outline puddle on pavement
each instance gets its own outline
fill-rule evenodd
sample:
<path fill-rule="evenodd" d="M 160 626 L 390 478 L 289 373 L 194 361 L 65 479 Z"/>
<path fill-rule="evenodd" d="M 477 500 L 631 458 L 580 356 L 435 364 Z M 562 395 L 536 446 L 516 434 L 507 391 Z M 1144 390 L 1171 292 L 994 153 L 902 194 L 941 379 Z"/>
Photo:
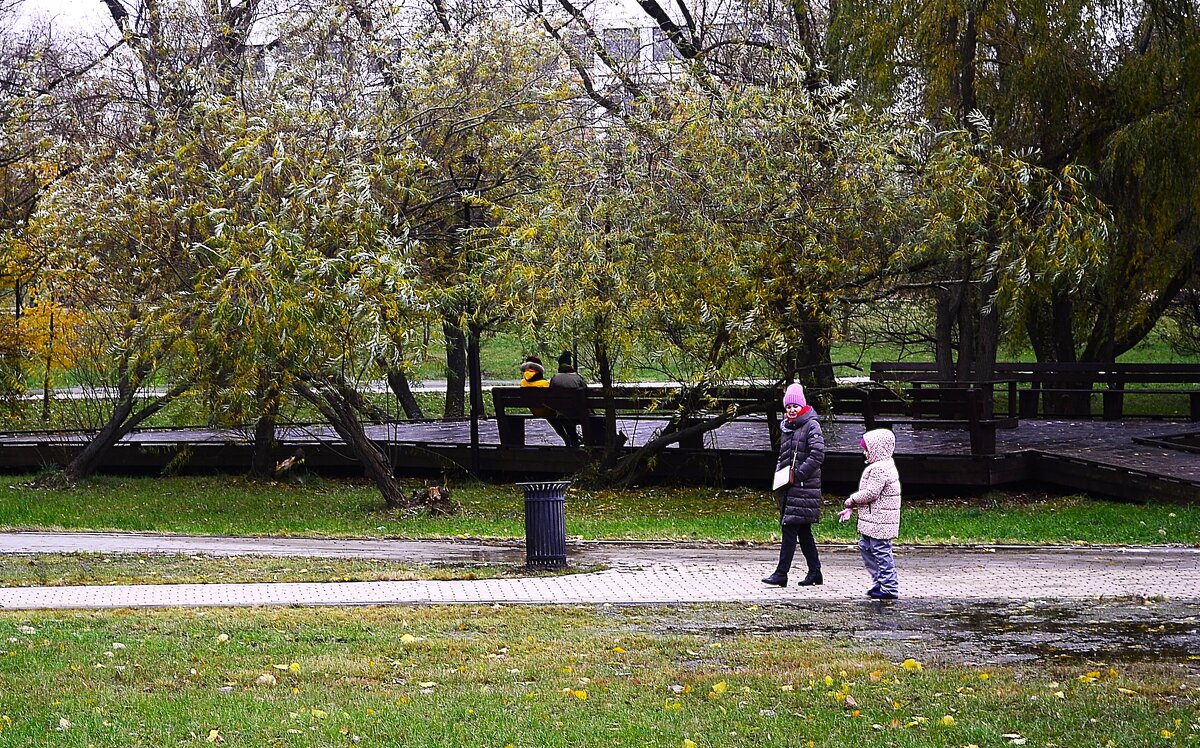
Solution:
<path fill-rule="evenodd" d="M 873 617 L 864 616 L 865 637 L 878 636 L 884 631 L 907 638 L 915 636 L 949 658 L 964 664 L 1013 663 L 1025 661 L 1090 662 L 1167 662 L 1186 665 L 1190 656 L 1200 651 L 1200 604 L 1166 602 L 1116 601 L 1073 603 L 1054 602 L 961 604 L 908 610 L 895 606 L 874 606 Z M 1191 668 L 1200 669 L 1200 661 L 1192 661 Z"/>
<path fill-rule="evenodd" d="M 1086 663 L 1170 663 L 1200 673 L 1200 602 L 1150 601 L 1134 600 L 1094 601 L 973 601 L 965 603 L 914 601 L 762 606 L 755 617 L 730 626 L 728 621 L 693 620 L 682 626 L 676 621 L 666 624 L 674 631 L 693 629 L 694 633 L 761 634 L 850 640 L 899 658 L 919 650 L 926 659 L 962 665 L 1017 664 L 1025 662 Z"/>

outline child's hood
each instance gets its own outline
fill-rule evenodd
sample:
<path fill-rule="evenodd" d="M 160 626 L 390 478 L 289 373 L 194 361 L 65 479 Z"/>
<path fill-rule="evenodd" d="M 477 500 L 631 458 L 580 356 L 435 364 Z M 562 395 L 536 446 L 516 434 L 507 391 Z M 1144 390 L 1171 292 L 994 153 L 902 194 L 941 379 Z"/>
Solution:
<path fill-rule="evenodd" d="M 891 429 L 873 429 L 865 433 L 862 438 L 866 451 L 868 465 L 891 458 L 895 449 L 895 438 Z"/>

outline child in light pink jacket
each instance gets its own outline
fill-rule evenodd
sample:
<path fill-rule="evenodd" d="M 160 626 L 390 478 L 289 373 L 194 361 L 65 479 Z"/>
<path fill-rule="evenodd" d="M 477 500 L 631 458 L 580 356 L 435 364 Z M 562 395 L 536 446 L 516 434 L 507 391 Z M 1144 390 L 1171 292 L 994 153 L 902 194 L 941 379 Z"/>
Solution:
<path fill-rule="evenodd" d="M 856 508 L 859 516 L 857 528 L 860 535 L 859 547 L 864 563 L 874 583 L 867 595 L 874 599 L 893 600 L 898 598 L 898 582 L 892 550 L 892 540 L 899 535 L 901 500 L 901 486 L 898 473 L 893 457 L 895 442 L 894 434 L 888 429 L 875 429 L 864 434 L 861 443 L 867 463 L 860 480 L 859 489 L 848 497 L 844 503 L 845 509 L 838 518 L 847 521 Z"/>

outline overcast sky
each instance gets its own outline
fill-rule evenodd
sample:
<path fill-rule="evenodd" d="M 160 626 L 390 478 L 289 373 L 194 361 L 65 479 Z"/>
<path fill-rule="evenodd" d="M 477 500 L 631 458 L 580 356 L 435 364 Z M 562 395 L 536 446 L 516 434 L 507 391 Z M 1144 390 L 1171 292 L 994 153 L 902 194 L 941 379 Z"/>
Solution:
<path fill-rule="evenodd" d="M 95 29 L 102 26 L 107 16 L 107 10 L 102 0 L 24 0 L 20 13 L 24 19 L 40 18 L 53 20 L 55 27 L 64 29 L 83 30 Z"/>

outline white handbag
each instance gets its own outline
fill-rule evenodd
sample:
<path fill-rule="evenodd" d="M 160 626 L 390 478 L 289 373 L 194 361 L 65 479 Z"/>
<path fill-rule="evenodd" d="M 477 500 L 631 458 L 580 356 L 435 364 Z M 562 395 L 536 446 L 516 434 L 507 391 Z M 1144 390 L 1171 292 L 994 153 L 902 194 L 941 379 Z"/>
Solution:
<path fill-rule="evenodd" d="M 775 471 L 773 481 L 772 490 L 777 490 L 788 486 L 793 482 L 792 475 L 793 468 L 789 465 Z"/>
<path fill-rule="evenodd" d="M 791 485 L 795 479 L 795 462 L 797 454 L 793 448 L 793 459 L 791 464 L 775 471 L 773 478 L 772 490 L 777 490 Z"/>

